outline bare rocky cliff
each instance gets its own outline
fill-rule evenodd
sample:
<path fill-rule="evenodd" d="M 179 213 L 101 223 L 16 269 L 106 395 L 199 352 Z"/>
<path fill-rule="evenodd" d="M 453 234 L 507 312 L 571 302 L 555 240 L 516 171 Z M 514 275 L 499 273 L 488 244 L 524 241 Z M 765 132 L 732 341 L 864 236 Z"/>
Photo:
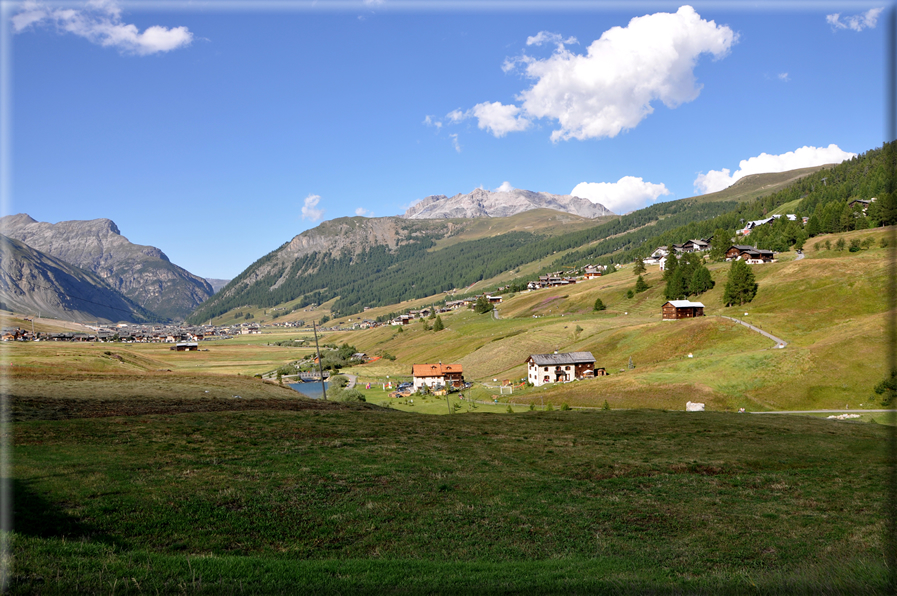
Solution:
<path fill-rule="evenodd" d="M 36 250 L 21 242 L 4 236 L 0 236 L 0 251 L 3 257 L 0 261 L 0 298 L 6 307 L 24 313 L 80 322 L 106 321 L 111 322 L 125 321 L 138 322 L 152 318 L 151 314 L 107 285 L 99 276 Z"/>
<path fill-rule="evenodd" d="M 483 189 L 476 189 L 470 193 L 447 197 L 443 195 L 433 195 L 425 198 L 408 209 L 402 217 L 409 219 L 479 218 L 484 217 L 507 217 L 529 210 L 545 208 L 574 214 L 589 218 L 613 215 L 611 211 L 602 205 L 583 198 L 567 195 L 554 195 L 549 193 L 515 189 L 507 191 L 491 191 Z"/>
<path fill-rule="evenodd" d="M 39 251 L 96 274 L 110 286 L 142 306 L 163 317 L 178 319 L 183 318 L 214 293 L 211 285 L 203 279 L 170 262 L 169 258 L 157 247 L 133 244 L 121 234 L 114 222 L 108 219 L 99 219 L 80 221 L 67 221 L 56 223 L 38 222 L 25 213 L 0 218 L 0 232 Z"/>

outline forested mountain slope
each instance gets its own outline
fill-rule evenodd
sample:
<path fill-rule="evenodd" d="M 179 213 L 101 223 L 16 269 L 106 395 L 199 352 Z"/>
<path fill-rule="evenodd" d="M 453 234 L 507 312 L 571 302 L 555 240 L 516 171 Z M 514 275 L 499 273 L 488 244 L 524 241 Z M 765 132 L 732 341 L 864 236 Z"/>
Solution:
<path fill-rule="evenodd" d="M 294 307 L 334 300 L 332 311 L 335 316 L 355 314 L 367 306 L 382 306 L 465 288 L 477 282 L 497 278 L 514 281 L 520 268 L 559 255 L 543 271 L 577 267 L 587 263 L 616 264 L 647 256 L 656 246 L 716 235 L 726 242 L 734 236 L 734 231 L 748 221 L 758 219 L 782 205 L 794 203 L 798 216 L 837 203 L 839 211 L 852 196 L 864 197 L 884 191 L 884 152 L 880 148 L 833 167 L 809 168 L 793 172 L 753 176 L 712 197 L 699 197 L 659 203 L 638 211 L 565 234 L 546 235 L 542 230 L 501 232 L 491 235 L 483 229 L 482 220 L 412 220 L 396 218 L 343 218 L 327 222 L 294 238 L 259 260 L 193 313 L 189 321 L 203 321 L 244 306 L 271 307 L 295 300 Z M 795 243 L 795 229 L 759 232 L 756 239 L 790 246 Z M 851 225 L 869 225 L 888 201 L 879 201 L 865 224 L 853 221 Z M 472 235 L 473 222 L 478 222 L 477 233 Z M 513 218 L 492 218 L 490 222 Z"/>

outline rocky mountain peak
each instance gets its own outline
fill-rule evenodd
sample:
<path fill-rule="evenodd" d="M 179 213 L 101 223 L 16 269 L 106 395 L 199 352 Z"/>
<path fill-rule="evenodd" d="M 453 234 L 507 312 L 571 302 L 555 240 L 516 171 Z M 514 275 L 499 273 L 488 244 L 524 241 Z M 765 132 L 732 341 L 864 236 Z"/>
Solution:
<path fill-rule="evenodd" d="M 409 219 L 478 218 L 483 217 L 506 217 L 530 210 L 544 208 L 570 213 L 590 218 L 613 215 L 611 211 L 602 205 L 583 198 L 569 195 L 556 195 L 545 192 L 536 192 L 520 189 L 513 189 L 506 191 L 492 191 L 481 188 L 477 188 L 466 194 L 461 193 L 449 198 L 444 195 L 432 195 L 423 199 L 408 209 L 402 217 Z"/>

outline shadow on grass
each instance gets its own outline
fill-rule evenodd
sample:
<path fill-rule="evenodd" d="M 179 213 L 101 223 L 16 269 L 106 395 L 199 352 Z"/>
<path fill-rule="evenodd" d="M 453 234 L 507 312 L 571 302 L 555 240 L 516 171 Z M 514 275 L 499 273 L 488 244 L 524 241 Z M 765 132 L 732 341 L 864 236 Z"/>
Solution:
<path fill-rule="evenodd" d="M 59 505 L 50 501 L 36 491 L 28 481 L 13 478 L 10 482 L 12 493 L 12 528 L 1 528 L 5 531 L 12 531 L 27 536 L 41 538 L 54 538 L 83 539 L 110 545 L 120 545 L 120 541 L 75 517 L 65 513 Z"/>

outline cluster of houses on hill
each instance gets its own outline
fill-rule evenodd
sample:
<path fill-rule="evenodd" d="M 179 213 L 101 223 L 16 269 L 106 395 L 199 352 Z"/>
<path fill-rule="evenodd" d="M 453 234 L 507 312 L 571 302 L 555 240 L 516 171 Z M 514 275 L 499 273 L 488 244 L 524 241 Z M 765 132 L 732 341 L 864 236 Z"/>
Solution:
<path fill-rule="evenodd" d="M 743 260 L 749 264 L 756 264 L 774 262 L 775 254 L 772 250 L 759 249 L 755 246 L 743 245 L 732 245 L 726 252 L 726 261 Z M 701 252 L 709 250 L 710 242 L 707 238 L 698 240 L 691 240 L 682 244 L 674 244 L 673 249 L 676 253 L 695 252 Z M 655 264 L 660 266 L 661 271 L 665 270 L 666 261 L 669 251 L 669 246 L 660 246 L 649 257 L 643 260 L 643 264 L 650 265 Z"/>
<path fill-rule="evenodd" d="M 532 290 L 569 285 L 577 283 L 577 281 L 593 279 L 599 277 L 607 271 L 607 266 L 599 265 L 586 265 L 578 275 L 575 271 L 567 272 L 557 272 L 547 275 L 540 276 L 537 280 L 528 281 L 527 289 Z"/>

